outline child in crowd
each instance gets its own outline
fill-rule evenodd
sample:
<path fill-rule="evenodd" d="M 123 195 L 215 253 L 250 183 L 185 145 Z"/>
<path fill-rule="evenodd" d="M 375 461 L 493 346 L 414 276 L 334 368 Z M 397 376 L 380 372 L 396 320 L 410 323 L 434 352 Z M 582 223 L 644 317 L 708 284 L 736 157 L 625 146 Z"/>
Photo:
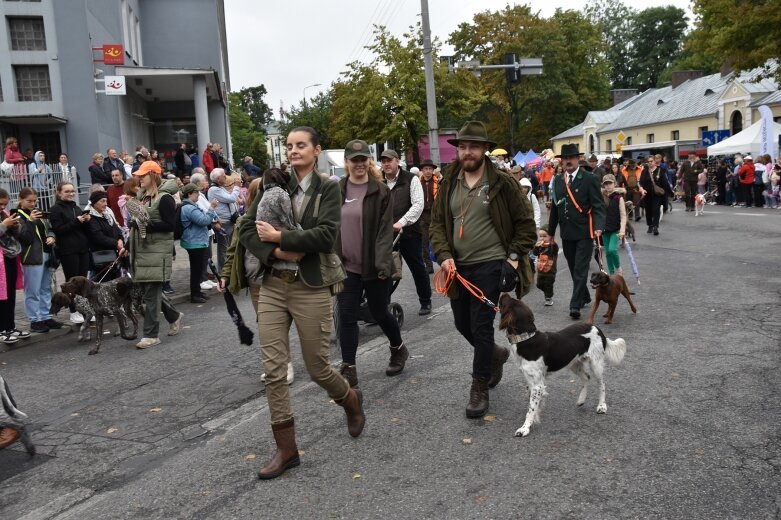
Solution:
<path fill-rule="evenodd" d="M 536 286 L 543 291 L 545 298 L 545 306 L 553 306 L 553 288 L 555 280 L 557 259 L 559 248 L 554 239 L 549 233 L 549 228 L 546 223 L 540 227 L 538 234 L 538 241 L 533 248 L 533 252 L 537 257 L 536 265 L 537 277 L 537 281 Z"/>

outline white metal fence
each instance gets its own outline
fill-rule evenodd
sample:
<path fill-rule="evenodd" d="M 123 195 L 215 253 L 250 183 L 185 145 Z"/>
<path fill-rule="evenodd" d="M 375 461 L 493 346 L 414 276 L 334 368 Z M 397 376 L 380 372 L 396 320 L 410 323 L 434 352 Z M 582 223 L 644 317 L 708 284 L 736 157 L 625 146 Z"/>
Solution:
<path fill-rule="evenodd" d="M 10 171 L 0 171 L 0 187 L 6 190 L 10 195 L 10 207 L 16 207 L 21 189 L 27 187 L 34 188 L 38 195 L 38 208 L 47 212 L 55 202 L 57 185 L 63 181 L 72 182 L 77 188 L 79 202 L 86 199 L 91 184 L 79 184 L 79 178 L 75 167 L 64 168 L 58 163 L 53 164 L 44 164 L 37 167 L 33 165 L 14 165 Z"/>

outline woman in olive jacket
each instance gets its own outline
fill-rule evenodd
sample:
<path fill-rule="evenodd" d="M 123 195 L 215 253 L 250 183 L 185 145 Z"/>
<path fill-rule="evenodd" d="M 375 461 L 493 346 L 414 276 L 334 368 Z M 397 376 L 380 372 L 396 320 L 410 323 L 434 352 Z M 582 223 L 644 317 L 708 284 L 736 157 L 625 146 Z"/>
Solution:
<path fill-rule="evenodd" d="M 345 151 L 345 166 L 346 176 L 339 181 L 342 195 L 341 228 L 335 245 L 347 272 L 344 289 L 337 297 L 340 320 L 340 343 L 343 360 L 339 370 L 352 387 L 356 387 L 358 382 L 355 364 L 359 333 L 357 322 L 359 317 L 361 297 L 365 293 L 370 312 L 389 340 L 391 356 L 386 375 L 397 376 L 403 369 L 409 353 L 402 340 L 398 323 L 388 310 L 388 298 L 391 283 L 393 222 L 389 188 L 381 180 L 381 174 L 373 160 L 367 142 L 355 140 L 347 144 Z"/>

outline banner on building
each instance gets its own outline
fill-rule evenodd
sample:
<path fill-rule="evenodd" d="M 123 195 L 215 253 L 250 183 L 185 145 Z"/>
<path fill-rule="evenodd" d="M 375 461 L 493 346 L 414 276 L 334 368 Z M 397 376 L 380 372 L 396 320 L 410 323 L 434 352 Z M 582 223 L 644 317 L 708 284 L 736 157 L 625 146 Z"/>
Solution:
<path fill-rule="evenodd" d="M 102 49 L 103 53 L 103 63 L 110 65 L 124 65 L 124 48 L 122 44 L 104 44 Z"/>
<path fill-rule="evenodd" d="M 108 96 L 115 96 L 126 95 L 126 91 L 125 76 L 104 76 L 105 86 L 105 94 Z"/>

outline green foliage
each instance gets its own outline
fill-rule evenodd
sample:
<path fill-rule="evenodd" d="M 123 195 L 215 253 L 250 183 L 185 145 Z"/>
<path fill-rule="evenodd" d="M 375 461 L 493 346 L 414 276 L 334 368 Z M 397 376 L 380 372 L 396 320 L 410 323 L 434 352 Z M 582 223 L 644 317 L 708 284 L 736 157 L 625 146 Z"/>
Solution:
<path fill-rule="evenodd" d="M 609 77 L 612 88 L 634 88 L 642 90 L 659 86 L 670 77 L 673 64 L 681 57 L 684 37 L 687 26 L 687 20 L 684 10 L 673 6 L 653 7 L 639 11 L 627 6 L 620 0 L 589 0 L 583 11 L 598 27 L 602 34 L 606 46 L 605 57 L 610 65 Z"/>
<path fill-rule="evenodd" d="M 321 93 L 309 100 L 303 100 L 299 106 L 293 106 L 285 114 L 285 119 L 280 125 L 280 130 L 282 135 L 286 135 L 294 128 L 300 126 L 309 126 L 317 130 L 320 137 L 322 149 L 337 148 L 342 145 L 331 143 L 330 128 L 333 103 L 333 92 L 331 90 Z"/>
<path fill-rule="evenodd" d="M 391 142 L 399 150 L 411 150 L 417 163 L 419 138 L 428 134 L 421 28 L 419 24 L 400 37 L 390 34 L 385 27 L 375 26 L 375 42 L 368 47 L 375 58 L 368 64 L 357 62 L 350 63 L 342 79 L 333 85 L 333 103 L 330 127 L 332 143 L 342 146 L 352 139 L 363 139 L 369 142 Z M 448 75 L 445 65 L 435 65 L 435 80 L 437 91 L 438 119 L 464 121 L 475 112 L 485 99 L 479 91 L 475 79 L 465 74 Z M 434 41 L 434 62 L 440 44 Z"/>
<path fill-rule="evenodd" d="M 234 98 L 251 120 L 256 131 L 262 131 L 272 118 L 273 112 L 263 98 L 268 93 L 264 85 L 244 88 L 235 93 L 238 95 Z"/>
<path fill-rule="evenodd" d="M 527 5 L 517 5 L 495 12 L 486 11 L 476 14 L 471 23 L 463 23 L 450 36 L 449 43 L 455 46 L 457 60 L 479 59 L 482 64 L 499 64 L 504 53 L 516 53 L 520 57 L 543 57 L 543 76 L 524 76 L 520 84 L 507 88 L 504 70 L 482 72 L 480 86 L 487 96 L 487 103 L 481 107 L 480 118 L 485 121 L 490 134 L 500 145 L 513 151 L 533 147 L 537 150 L 548 147 L 551 136 L 581 122 L 588 111 L 606 108 L 608 103 L 608 65 L 605 58 L 606 48 L 601 35 L 596 26 L 584 14 L 569 10 L 557 10 L 551 18 L 542 18 Z"/>
<path fill-rule="evenodd" d="M 262 168 L 267 168 L 269 159 L 266 147 L 266 137 L 264 133 L 256 130 L 252 120 L 243 107 L 240 91 L 229 93 L 229 116 L 232 145 L 235 167 L 239 168 L 245 156 L 249 155 L 253 158 L 256 165 Z"/>
<path fill-rule="evenodd" d="M 692 0 L 697 28 L 690 35 L 686 43 L 686 58 L 693 63 L 703 63 L 712 65 L 728 60 L 736 70 L 741 71 L 759 67 L 765 68 L 764 76 L 774 75 L 777 82 L 781 85 L 781 67 L 768 66 L 768 60 L 778 60 L 781 55 L 781 39 L 778 28 L 781 24 L 781 6 L 778 0 Z"/>

